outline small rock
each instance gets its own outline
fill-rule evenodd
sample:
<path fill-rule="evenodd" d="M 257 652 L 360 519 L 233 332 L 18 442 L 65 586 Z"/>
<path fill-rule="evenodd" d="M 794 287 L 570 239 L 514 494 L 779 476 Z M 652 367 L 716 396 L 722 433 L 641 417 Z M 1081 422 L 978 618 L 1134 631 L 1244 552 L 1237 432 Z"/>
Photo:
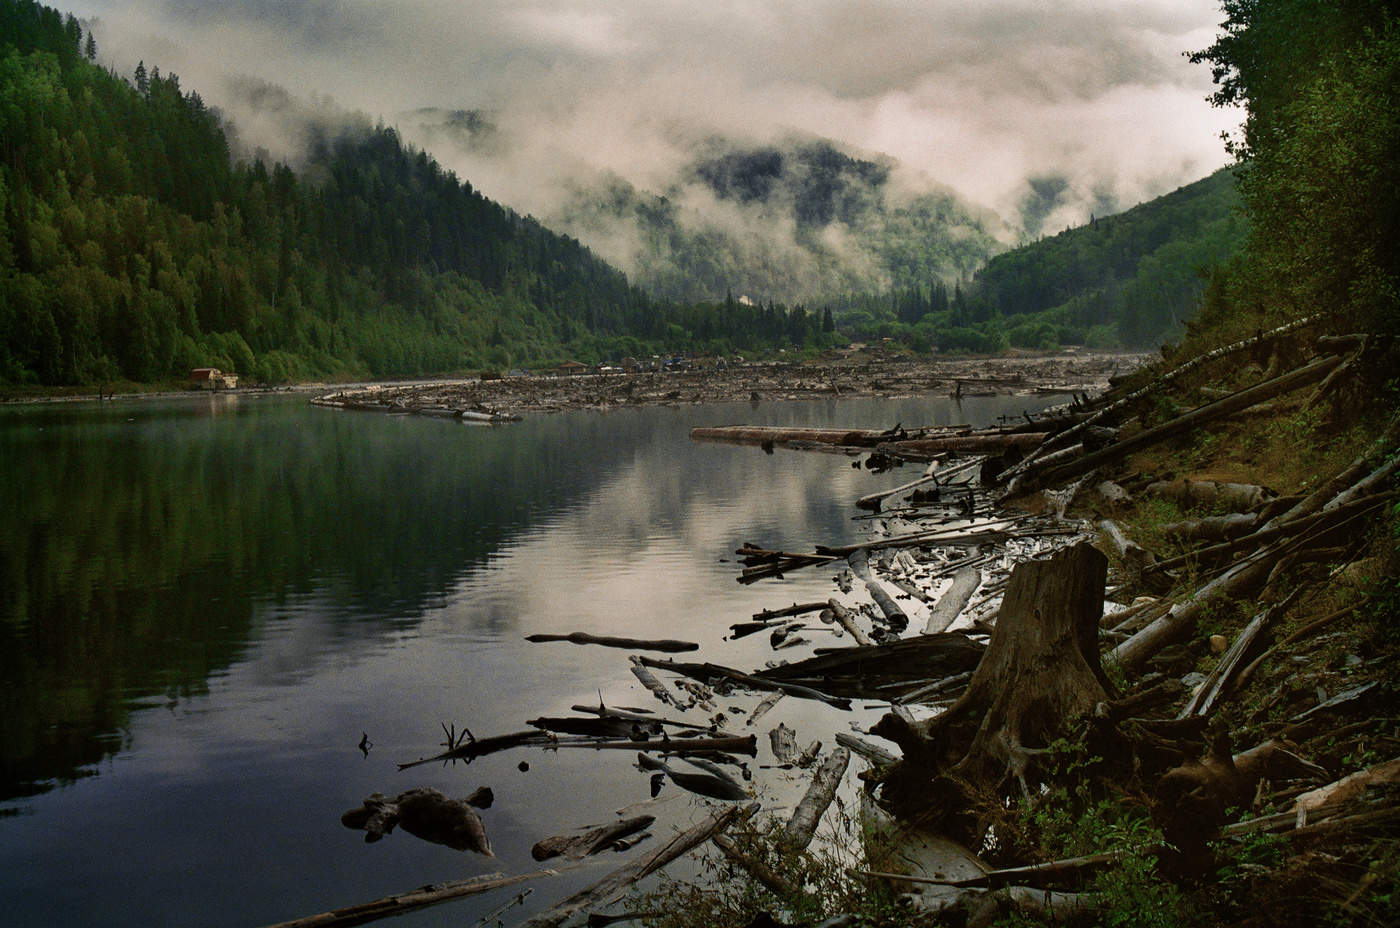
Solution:
<path fill-rule="evenodd" d="M 1221 653 L 1227 649 L 1229 645 L 1228 640 L 1223 635 L 1216 634 L 1210 636 L 1209 640 L 1211 651 L 1217 654 Z"/>
<path fill-rule="evenodd" d="M 1206 675 L 1198 672 L 1193 672 L 1184 676 L 1181 681 L 1183 685 L 1189 688 L 1194 688 L 1205 682 L 1207 678 Z"/>

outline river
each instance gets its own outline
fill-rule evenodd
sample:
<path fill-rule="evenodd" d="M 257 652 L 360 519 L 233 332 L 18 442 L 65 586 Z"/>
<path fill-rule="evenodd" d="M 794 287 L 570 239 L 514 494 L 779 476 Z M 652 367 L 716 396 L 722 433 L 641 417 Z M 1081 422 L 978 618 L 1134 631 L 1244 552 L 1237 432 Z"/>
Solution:
<path fill-rule="evenodd" d="M 254 925 L 287 920 L 441 880 L 536 869 L 528 849 L 539 838 L 610 818 L 615 810 L 647 799 L 649 779 L 629 752 L 517 750 L 455 765 L 397 766 L 438 752 L 444 723 L 480 736 L 516 731 L 536 715 L 564 715 L 577 703 L 660 707 L 630 674 L 624 650 L 524 642 L 527 633 L 576 631 L 697 640 L 700 659 L 751 669 L 772 658 L 763 635 L 726 642 L 727 626 L 760 610 L 832 595 L 831 571 L 811 570 L 744 588 L 732 550 L 745 541 L 786 549 L 862 538 L 852 500 L 911 478 L 908 470 L 876 477 L 842 456 L 689 442 L 692 426 L 738 424 L 875 427 L 987 422 L 1050 405 L 1054 397 L 876 400 L 695 406 L 539 415 L 505 428 L 317 409 L 298 396 L 206 396 L 75 406 L 29 406 L 0 409 L 0 912 L 5 925 Z M 372 846 L 338 819 L 372 792 L 394 793 L 422 785 L 460 796 L 489 785 L 496 803 L 481 814 L 497 856 L 494 860 L 429 844 L 399 831 Z M 804 744 L 847 726 L 841 712 L 787 698 L 754 729 L 736 713 L 731 728 L 759 733 L 784 720 Z M 468 925 L 513 893 L 508 890 L 405 916 L 400 925 Z M 613 854 L 599 867 L 546 880 L 508 920 L 536 911 L 622 862 Z M 668 784 L 659 832 L 698 804 Z M 797 776 L 772 774 L 776 793 L 801 789 Z"/>

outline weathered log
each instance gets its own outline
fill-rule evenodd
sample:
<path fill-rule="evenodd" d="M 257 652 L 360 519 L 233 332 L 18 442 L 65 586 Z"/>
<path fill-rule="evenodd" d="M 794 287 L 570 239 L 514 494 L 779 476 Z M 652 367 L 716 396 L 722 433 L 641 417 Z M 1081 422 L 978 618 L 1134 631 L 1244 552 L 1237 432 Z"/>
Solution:
<path fill-rule="evenodd" d="M 827 602 L 810 602 L 801 604 L 795 603 L 790 606 L 774 610 L 762 610 L 758 613 L 754 613 L 752 617 L 755 622 L 766 623 L 774 619 L 790 617 L 821 610 L 827 607 Z"/>
<path fill-rule="evenodd" d="M 1400 757 L 1359 771 L 1299 796 L 1295 800 L 1293 810 L 1298 828 L 1306 824 L 1311 816 L 1316 817 L 1319 810 L 1329 805 L 1336 806 L 1352 799 L 1358 798 L 1373 786 L 1393 784 L 1400 781 Z"/>
<path fill-rule="evenodd" d="M 968 453 L 987 452 L 1001 453 L 1009 450 L 1024 451 L 1037 447 L 1049 436 L 1047 432 L 982 432 L 968 435 L 898 441 L 878 445 L 879 450 L 910 460 L 931 461 L 934 456 L 950 452 Z"/>
<path fill-rule="evenodd" d="M 541 861 L 561 856 L 575 860 L 595 854 L 614 845 L 616 841 L 646 829 L 655 821 L 655 816 L 644 815 L 624 819 L 588 830 L 580 834 L 549 836 L 533 844 L 531 853 L 534 860 Z"/>
<path fill-rule="evenodd" d="M 891 691 L 883 688 L 892 683 L 915 688 L 931 674 L 971 671 L 982 657 L 984 647 L 961 633 L 945 633 L 938 635 L 921 635 L 872 646 L 833 649 L 803 660 L 759 671 L 758 676 L 770 680 L 821 686 L 824 692 L 856 698 L 891 699 Z"/>
<path fill-rule="evenodd" d="M 707 773 L 697 773 L 676 769 L 663 761 L 649 757 L 643 753 L 638 753 L 638 764 L 643 770 L 660 771 L 679 787 L 696 794 L 724 801 L 737 801 L 750 798 L 747 792 L 735 781 L 722 771 L 711 767 Z M 657 793 L 653 786 L 653 796 Z"/>
<path fill-rule="evenodd" d="M 1339 356 L 1316 360 L 1298 369 L 1239 391 L 1227 398 L 1198 407 L 1161 425 L 1143 431 L 1071 462 L 1054 467 L 1030 470 L 1020 476 L 1007 491 L 1008 496 L 1021 495 L 1043 486 L 1056 486 L 1157 443 L 1227 417 L 1257 404 L 1319 381 L 1343 361 Z"/>
<path fill-rule="evenodd" d="M 1346 490 L 1367 473 L 1376 448 L 1388 449 L 1400 436 L 1400 415 L 1394 415 L 1376 440 L 1347 467 L 1317 488 L 1287 511 L 1271 518 L 1262 528 L 1269 529 L 1280 523 L 1288 522 L 1316 512 L 1342 492 Z"/>
<path fill-rule="evenodd" d="M 798 896 L 802 889 L 785 876 L 779 873 L 762 861 L 745 853 L 725 834 L 717 833 L 712 836 L 712 842 L 728 857 L 744 869 L 759 882 L 781 898 L 789 899 Z"/>
<path fill-rule="evenodd" d="M 602 738 L 636 738 L 644 740 L 651 735 L 660 733 L 662 727 L 656 720 L 648 718 L 643 721 L 633 720 L 617 717 L 543 717 L 527 720 L 526 724 L 542 730 L 562 734 L 583 735 Z"/>
<path fill-rule="evenodd" d="M 467 734 L 469 739 L 466 743 L 456 745 L 437 755 L 398 765 L 399 770 L 407 769 L 434 762 L 452 760 L 463 760 L 467 762 L 479 757 L 520 746 L 531 745 L 544 745 L 553 743 L 553 736 L 537 730 L 528 730 L 477 739 Z"/>
<path fill-rule="evenodd" d="M 728 805 L 715 810 L 703 819 L 665 844 L 637 858 L 610 874 L 602 880 L 564 900 L 549 910 L 529 920 L 521 928 L 557 928 L 574 915 L 590 907 L 601 907 L 617 900 L 631 886 L 639 880 L 665 866 L 727 827 L 739 817 L 750 815 L 757 809 L 757 803 L 744 805 Z"/>
<path fill-rule="evenodd" d="M 750 715 L 746 724 L 752 726 L 778 702 L 782 699 L 785 693 L 781 691 L 774 691 L 767 696 L 758 704 Z"/>
<path fill-rule="evenodd" d="M 871 639 L 856 622 L 853 612 L 837 600 L 833 598 L 828 601 L 829 607 L 836 622 L 851 635 L 852 639 L 859 645 L 868 646 L 872 644 Z"/>
<path fill-rule="evenodd" d="M 364 800 L 361 807 L 345 812 L 340 819 L 347 828 L 364 830 L 366 843 L 374 843 L 391 833 L 396 826 L 423 840 L 447 846 L 455 850 L 468 850 L 490 857 L 494 855 L 480 819 L 468 801 L 452 799 L 434 788 L 416 788 L 401 793 L 391 800 L 377 792 Z"/>
<path fill-rule="evenodd" d="M 952 584 L 931 609 L 923 631 L 925 635 L 943 633 L 954 622 L 965 607 L 982 580 L 981 571 L 974 567 L 969 566 L 961 568 L 954 574 Z"/>
<path fill-rule="evenodd" d="M 678 720 L 660 719 L 651 713 L 604 706 L 591 706 L 578 704 L 570 707 L 575 711 L 586 712 L 608 718 L 614 718 L 637 722 L 645 725 L 651 723 L 682 729 L 700 731 L 709 731 L 712 727 Z"/>
<path fill-rule="evenodd" d="M 480 894 L 542 877 L 559 875 L 557 870 L 543 869 L 527 873 L 509 876 L 498 873 L 486 874 L 466 879 L 432 884 L 367 902 L 267 926 L 265 928 L 344 928 L 368 923 L 454 900 Z"/>
<path fill-rule="evenodd" d="M 908 617 L 894 599 L 886 591 L 878 580 L 871 579 L 866 581 L 866 588 L 892 628 L 897 634 L 907 628 L 909 621 Z"/>
<path fill-rule="evenodd" d="M 921 477 L 888 490 L 881 491 L 863 496 L 856 501 L 857 508 L 878 512 L 885 499 L 916 488 L 936 480 L 937 462 L 932 462 Z"/>
<path fill-rule="evenodd" d="M 679 709 L 684 709 L 678 698 L 648 670 L 640 656 L 633 656 L 629 659 L 631 663 L 631 670 L 642 685 L 655 695 L 662 702 Z"/>
<path fill-rule="evenodd" d="M 1129 673 L 1135 672 L 1164 647 L 1190 635 L 1203 612 L 1219 598 L 1237 599 L 1247 597 L 1265 582 L 1273 565 L 1276 548 L 1271 547 L 1251 555 L 1199 589 L 1187 599 L 1173 606 L 1163 615 L 1114 648 L 1106 659 Z"/>
<path fill-rule="evenodd" d="M 838 747 L 829 755 L 815 774 L 807 790 L 784 829 L 783 840 L 787 846 L 799 850 L 806 848 L 810 843 L 822 815 L 834 799 L 836 791 L 849 764 L 850 753 L 845 747 Z"/>
<path fill-rule="evenodd" d="M 691 440 L 751 445 L 801 443 L 813 443 L 837 446 L 867 448 L 889 440 L 893 437 L 889 430 L 822 428 L 798 428 L 771 426 L 724 426 L 720 427 L 696 427 L 690 431 Z"/>
<path fill-rule="evenodd" d="M 849 732 L 838 732 L 833 736 L 836 743 L 852 752 L 865 758 L 876 766 L 890 766 L 898 762 L 898 758 L 892 753 Z"/>
<path fill-rule="evenodd" d="M 1181 542 L 1188 541 L 1221 542 L 1243 537 L 1259 526 L 1259 515 L 1255 513 L 1232 513 L 1224 515 L 1207 517 L 1170 523 L 1162 526 L 1160 531 L 1166 539 Z"/>
<path fill-rule="evenodd" d="M 566 634 L 534 634 L 525 636 L 525 640 L 533 643 L 548 642 L 568 642 L 576 644 L 593 644 L 602 646 L 635 650 L 650 650 L 674 653 L 698 650 L 698 643 L 669 639 L 644 639 L 625 637 L 597 635 L 584 632 L 574 632 Z"/>
<path fill-rule="evenodd" d="M 700 663 L 653 660 L 640 655 L 633 659 L 643 665 L 658 669 L 665 669 L 686 676 L 698 679 L 724 678 L 756 688 L 769 690 L 778 689 L 790 695 L 819 700 L 842 709 L 850 709 L 850 700 L 823 693 L 809 687 L 778 680 L 769 679 L 712 663 Z"/>
<path fill-rule="evenodd" d="M 1261 332 L 1249 338 L 1213 350 L 1197 356 L 1158 376 L 1146 385 L 1119 398 L 1096 411 L 1083 420 L 1056 434 L 1051 442 L 1046 442 L 1046 451 L 1051 450 L 1051 446 L 1063 446 L 1073 437 L 1089 429 L 1108 417 L 1131 406 L 1145 397 L 1162 390 L 1164 385 L 1207 363 L 1244 351 L 1257 350 L 1263 345 L 1288 335 L 1297 330 L 1317 323 L 1327 316 L 1325 312 L 1294 320 L 1269 332 Z M 1032 456 L 998 475 L 996 483 L 1002 483 L 1038 464 L 1036 456 Z"/>
<path fill-rule="evenodd" d="M 1261 506 L 1277 495 L 1269 489 L 1256 485 L 1182 478 L 1184 479 L 1156 481 L 1148 485 L 1144 492 L 1172 500 L 1187 506 L 1209 505 L 1239 509 L 1251 509 Z"/>

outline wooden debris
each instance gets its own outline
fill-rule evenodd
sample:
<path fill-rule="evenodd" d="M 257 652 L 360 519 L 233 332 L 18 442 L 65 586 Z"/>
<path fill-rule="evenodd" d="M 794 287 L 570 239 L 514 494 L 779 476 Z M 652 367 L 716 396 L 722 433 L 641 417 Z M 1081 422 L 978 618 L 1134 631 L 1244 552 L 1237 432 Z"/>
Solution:
<path fill-rule="evenodd" d="M 958 618 L 982 580 L 982 572 L 974 567 L 969 566 L 961 568 L 954 573 L 952 585 L 942 596 L 929 612 L 923 632 L 927 635 L 943 633 Z"/>
<path fill-rule="evenodd" d="M 847 631 L 858 645 L 867 646 L 872 644 L 871 639 L 855 621 L 855 617 L 851 610 L 846 607 L 833 597 L 827 602 L 837 624 Z"/>
<path fill-rule="evenodd" d="M 650 757 L 643 753 L 638 753 L 638 765 L 644 770 L 657 771 L 663 773 L 678 786 L 696 794 L 727 801 L 737 801 L 751 798 L 742 786 L 712 765 L 707 766 L 708 773 L 695 773 L 676 769 L 662 761 Z"/>
<path fill-rule="evenodd" d="M 487 874 L 466 879 L 432 884 L 367 902 L 267 926 L 265 928 L 345 928 L 395 916 L 442 903 L 483 893 L 543 877 L 559 875 L 557 870 L 545 869 L 508 877 L 499 873 Z"/>
<path fill-rule="evenodd" d="M 637 881 L 660 869 L 727 827 L 739 817 L 752 814 L 757 808 L 756 804 L 730 805 L 715 810 L 691 827 L 656 849 L 629 862 L 600 881 L 564 900 L 549 910 L 529 920 L 521 928 L 557 928 L 572 916 L 589 908 L 601 908 L 617 900 Z"/>
<path fill-rule="evenodd" d="M 632 672 L 640 682 L 662 702 L 679 709 L 684 709 L 684 707 L 673 693 L 667 688 L 648 670 L 640 656 L 633 656 L 629 658 Z"/>
<path fill-rule="evenodd" d="M 712 838 L 713 843 L 728 857 L 743 868 L 759 882 L 781 898 L 793 898 L 801 893 L 800 887 L 762 861 L 745 853 L 726 834 L 716 833 Z"/>
<path fill-rule="evenodd" d="M 403 792 L 391 800 L 376 792 L 362 802 L 362 807 L 345 812 L 340 819 L 347 828 L 364 830 L 366 843 L 374 843 L 391 833 L 396 826 L 423 840 L 447 846 L 455 850 L 469 850 L 489 857 L 494 856 L 482 822 L 468 801 L 452 799 L 434 788 L 417 788 Z"/>
<path fill-rule="evenodd" d="M 624 819 L 588 830 L 580 834 L 550 836 L 539 841 L 532 847 L 531 853 L 534 860 L 541 861 L 561 856 L 573 860 L 578 860 L 614 846 L 620 840 L 647 829 L 655 820 L 655 816 L 643 815 Z"/>
<path fill-rule="evenodd" d="M 832 696 L 809 687 L 778 680 L 769 679 L 711 663 L 698 663 L 657 660 L 639 656 L 633 658 L 637 663 L 657 669 L 663 669 L 702 680 L 715 679 L 727 679 L 759 689 L 778 689 L 790 695 L 819 700 L 842 709 L 850 709 L 849 699 Z"/>
<path fill-rule="evenodd" d="M 837 789 L 849 763 L 850 753 L 845 747 L 837 747 L 826 759 L 813 777 L 812 781 L 784 830 L 784 843 L 797 850 L 806 848 L 811 841 L 821 817 L 834 798 Z"/>
<path fill-rule="evenodd" d="M 568 634 L 534 634 L 526 636 L 525 640 L 532 642 L 568 642 L 576 644 L 592 644 L 617 648 L 637 650 L 650 650 L 675 653 L 698 650 L 699 643 L 669 639 L 644 639 L 624 637 L 596 635 L 584 632 L 573 632 Z"/>

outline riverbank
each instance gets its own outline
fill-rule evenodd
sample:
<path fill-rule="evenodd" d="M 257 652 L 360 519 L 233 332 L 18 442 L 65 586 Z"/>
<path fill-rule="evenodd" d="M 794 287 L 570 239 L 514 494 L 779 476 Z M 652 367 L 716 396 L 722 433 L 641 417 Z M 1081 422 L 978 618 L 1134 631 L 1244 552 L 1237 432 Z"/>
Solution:
<path fill-rule="evenodd" d="M 619 372 L 550 376 L 525 376 L 402 384 L 378 384 L 328 391 L 317 399 L 320 404 L 392 412 L 468 412 L 490 417 L 573 410 L 728 402 L 801 400 L 818 398 L 895 397 L 941 394 L 956 397 L 1100 392 L 1113 379 L 1145 363 L 1145 355 L 1121 353 L 1061 353 L 1056 355 L 946 360 L 858 355 L 803 362 L 755 362 L 703 369 L 626 373 Z"/>

